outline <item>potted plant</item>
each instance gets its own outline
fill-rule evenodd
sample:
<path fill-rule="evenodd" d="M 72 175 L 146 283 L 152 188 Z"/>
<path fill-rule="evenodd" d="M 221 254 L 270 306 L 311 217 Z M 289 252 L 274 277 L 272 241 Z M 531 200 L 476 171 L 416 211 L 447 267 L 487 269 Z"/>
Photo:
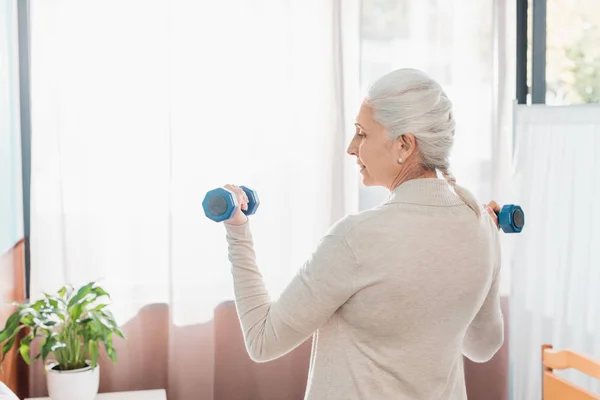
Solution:
<path fill-rule="evenodd" d="M 41 358 L 45 366 L 49 396 L 53 400 L 92 400 L 97 396 L 99 385 L 99 367 L 97 363 L 102 343 L 108 356 L 115 364 L 116 353 L 113 343 L 113 334 L 125 338 L 113 316 L 106 308 L 107 303 L 100 300 L 110 300 L 109 294 L 92 281 L 76 290 L 70 284 L 62 288 L 55 295 L 45 294 L 43 298 L 34 302 L 26 302 L 22 304 L 16 304 L 17 310 L 7 319 L 4 330 L 0 331 L 0 343 L 2 355 L 0 367 L 6 354 L 15 346 L 19 332 L 25 328 L 25 334 L 18 347 L 19 354 L 28 365 Z M 40 338 L 39 353 L 32 360 L 30 356 L 30 346 L 35 338 Z"/>

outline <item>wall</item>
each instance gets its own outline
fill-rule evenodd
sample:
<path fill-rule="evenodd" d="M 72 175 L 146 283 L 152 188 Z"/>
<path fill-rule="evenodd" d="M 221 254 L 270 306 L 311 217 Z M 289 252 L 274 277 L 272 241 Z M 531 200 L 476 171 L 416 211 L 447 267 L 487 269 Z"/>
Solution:
<path fill-rule="evenodd" d="M 24 241 L 22 240 L 0 257 L 0 328 L 4 328 L 5 321 L 15 308 L 11 303 L 24 301 L 25 297 L 24 268 L 24 259 L 23 255 Z M 28 376 L 26 364 L 22 360 L 18 352 L 12 351 L 7 355 L 0 372 L 0 381 L 3 382 L 21 398 L 25 398 L 27 394 L 28 383 L 27 376 Z"/>

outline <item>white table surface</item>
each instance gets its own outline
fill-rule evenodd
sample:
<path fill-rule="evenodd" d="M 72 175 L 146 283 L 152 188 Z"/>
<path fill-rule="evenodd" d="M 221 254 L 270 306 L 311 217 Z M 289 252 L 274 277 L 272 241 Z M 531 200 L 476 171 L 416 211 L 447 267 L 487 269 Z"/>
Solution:
<path fill-rule="evenodd" d="M 167 400 L 166 392 L 163 388 L 158 390 L 139 391 L 135 391 L 112 393 L 106 393 L 98 394 L 95 400 Z M 49 396 L 44 398 L 29 398 L 24 400 L 50 400 Z"/>

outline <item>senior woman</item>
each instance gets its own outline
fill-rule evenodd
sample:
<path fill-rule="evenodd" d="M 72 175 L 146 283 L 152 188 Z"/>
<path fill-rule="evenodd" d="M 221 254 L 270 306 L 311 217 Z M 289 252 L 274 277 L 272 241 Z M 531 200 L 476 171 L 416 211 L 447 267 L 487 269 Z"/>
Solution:
<path fill-rule="evenodd" d="M 498 292 L 500 264 L 500 251 L 496 221 L 467 190 L 458 185 L 449 171 L 449 156 L 456 127 L 451 102 L 437 82 L 418 70 L 400 69 L 385 75 L 372 86 L 358 113 L 355 134 L 347 150 L 360 167 L 363 184 L 388 188 L 389 196 L 379 207 L 342 218 L 322 239 L 312 255 L 276 301 L 271 300 L 255 261 L 251 231 L 247 217 L 240 211 L 225 223 L 237 308 L 248 353 L 258 363 L 282 357 L 313 335 L 313 344 L 306 394 L 308 400 L 361 399 L 466 399 L 462 355 L 476 362 L 488 361 L 504 343 L 503 321 Z M 228 185 L 246 209 L 247 199 L 238 186 Z"/>

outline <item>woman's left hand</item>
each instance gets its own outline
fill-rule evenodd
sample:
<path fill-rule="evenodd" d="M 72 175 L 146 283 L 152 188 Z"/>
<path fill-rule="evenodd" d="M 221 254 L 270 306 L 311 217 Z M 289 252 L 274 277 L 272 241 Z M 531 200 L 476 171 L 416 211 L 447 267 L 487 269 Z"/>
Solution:
<path fill-rule="evenodd" d="M 501 209 L 500 205 L 496 203 L 496 202 L 492 200 L 486 206 L 486 210 L 488 213 L 492 218 L 495 224 L 499 227 L 498 214 L 500 213 Z"/>

